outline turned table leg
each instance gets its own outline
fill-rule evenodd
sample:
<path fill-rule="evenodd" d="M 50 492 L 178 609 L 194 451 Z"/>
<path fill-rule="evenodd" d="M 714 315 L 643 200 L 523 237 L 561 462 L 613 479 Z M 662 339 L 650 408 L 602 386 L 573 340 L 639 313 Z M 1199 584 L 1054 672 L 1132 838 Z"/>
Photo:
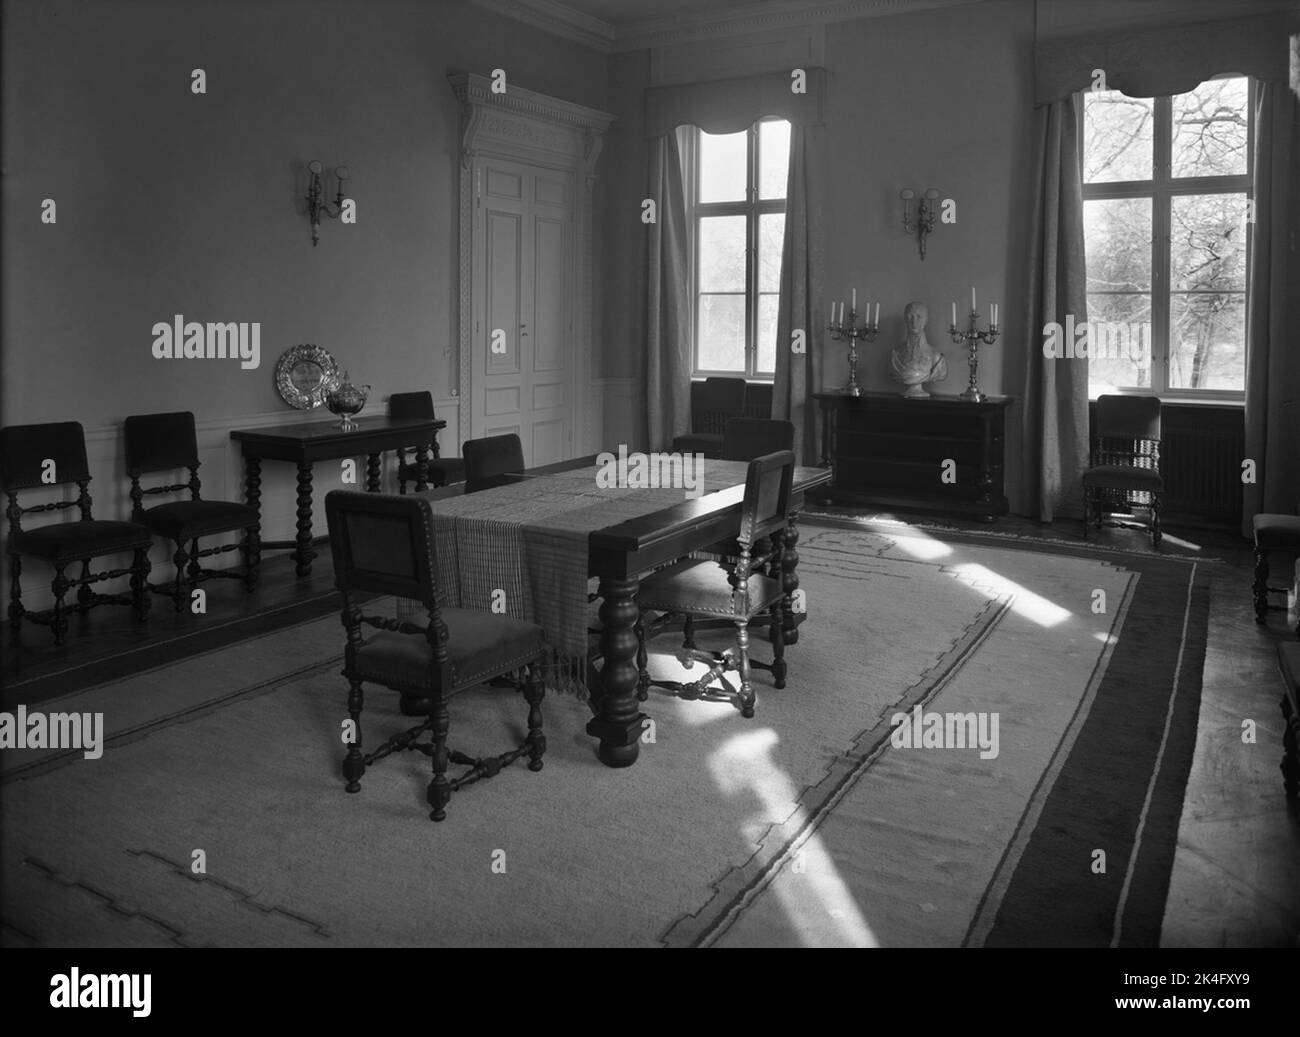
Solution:
<path fill-rule="evenodd" d="M 428 482 L 429 466 L 428 451 L 425 446 L 419 445 L 415 451 L 417 475 L 416 492 L 423 492 L 429 490 Z"/>
<path fill-rule="evenodd" d="M 297 499 L 296 574 L 300 577 L 310 576 L 312 560 L 316 555 L 312 547 L 312 463 L 307 461 L 299 461 L 298 465 L 297 484 L 298 488 Z"/>
<path fill-rule="evenodd" d="M 377 453 L 367 454 L 367 482 L 366 487 L 368 492 L 375 493 L 380 492 L 381 484 L 381 454 Z"/>
<path fill-rule="evenodd" d="M 260 513 L 261 459 L 255 456 L 245 455 L 245 503 L 257 513 L 260 527 Z"/>
<path fill-rule="evenodd" d="M 604 662 L 600 675 L 599 697 L 593 696 L 597 714 L 586 726 L 587 733 L 600 739 L 598 758 L 609 767 L 628 767 L 636 762 L 639 752 L 639 740 L 646 717 L 639 709 L 638 691 L 639 677 L 636 661 L 638 646 L 636 627 L 640 612 L 634 600 L 640 584 L 638 580 L 602 577 L 599 592 L 602 602 L 599 613 L 602 624 L 600 649 Z"/>

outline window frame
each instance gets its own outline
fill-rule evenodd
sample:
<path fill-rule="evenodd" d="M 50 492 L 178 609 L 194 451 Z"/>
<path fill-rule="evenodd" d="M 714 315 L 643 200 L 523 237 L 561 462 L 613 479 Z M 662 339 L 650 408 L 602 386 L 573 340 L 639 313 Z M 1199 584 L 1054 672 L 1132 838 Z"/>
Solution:
<path fill-rule="evenodd" d="M 760 216 L 774 214 L 785 215 L 789 199 L 759 199 L 759 129 L 762 123 L 788 121 L 775 117 L 763 117 L 748 128 L 745 199 L 736 201 L 704 202 L 699 201 L 701 172 L 700 155 L 700 136 L 704 131 L 698 126 L 688 127 L 680 143 L 684 168 L 684 183 L 688 215 L 691 355 L 691 377 L 697 379 L 708 377 L 743 377 L 748 381 L 772 383 L 776 373 L 756 371 L 758 354 L 757 331 L 760 296 L 759 287 L 758 239 Z M 701 297 L 699 271 L 700 220 L 705 217 L 738 215 L 746 217 L 745 273 L 745 365 L 743 371 L 705 368 L 700 365 L 699 316 Z"/>
<path fill-rule="evenodd" d="M 1152 179 L 1089 183 L 1084 178 L 1086 118 L 1082 117 L 1088 91 L 1082 91 L 1077 133 L 1082 201 L 1150 198 L 1152 226 L 1151 245 L 1151 387 L 1117 387 L 1106 391 L 1117 395 L 1156 396 L 1167 402 L 1233 403 L 1244 404 L 1244 360 L 1242 390 L 1208 389 L 1169 386 L 1171 282 L 1171 236 L 1172 206 L 1174 197 L 1245 193 L 1248 204 L 1253 204 L 1255 172 L 1255 110 L 1259 87 L 1255 78 L 1237 73 L 1223 73 L 1201 80 L 1246 79 L 1247 161 L 1245 174 L 1174 178 L 1172 174 L 1173 129 L 1172 116 L 1172 94 L 1153 98 L 1153 146 Z M 1248 258 L 1253 244 L 1254 220 L 1247 221 L 1245 246 Z M 1248 302 L 1250 293 L 1250 264 L 1247 260 L 1244 296 Z M 1129 293 L 1121 292 L 1088 292 L 1085 282 L 1085 296 Z M 1102 393 L 1093 391 L 1090 378 L 1089 399 L 1096 399 Z"/>

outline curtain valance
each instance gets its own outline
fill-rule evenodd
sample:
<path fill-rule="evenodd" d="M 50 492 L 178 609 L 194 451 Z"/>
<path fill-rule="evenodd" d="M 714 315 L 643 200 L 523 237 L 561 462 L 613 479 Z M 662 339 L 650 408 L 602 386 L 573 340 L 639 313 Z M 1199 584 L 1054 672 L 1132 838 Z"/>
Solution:
<path fill-rule="evenodd" d="M 1041 42 L 1035 46 L 1036 91 L 1035 106 L 1051 103 L 1093 86 L 1094 70 L 1104 70 L 1106 87 L 1136 97 L 1151 97 L 1186 93 L 1204 80 L 1221 73 L 1241 73 L 1264 81 L 1286 85 L 1290 76 L 1291 35 L 1300 31 L 1300 18 L 1290 13 L 1279 14 L 1070 38 Z"/>
<path fill-rule="evenodd" d="M 738 78 L 648 88 L 645 96 L 646 138 L 659 138 L 683 125 L 695 125 L 712 134 L 737 132 L 747 128 L 763 117 L 778 117 L 802 126 L 819 125 L 822 121 L 825 70 L 817 67 L 805 68 L 804 92 L 795 93 L 793 70 Z"/>

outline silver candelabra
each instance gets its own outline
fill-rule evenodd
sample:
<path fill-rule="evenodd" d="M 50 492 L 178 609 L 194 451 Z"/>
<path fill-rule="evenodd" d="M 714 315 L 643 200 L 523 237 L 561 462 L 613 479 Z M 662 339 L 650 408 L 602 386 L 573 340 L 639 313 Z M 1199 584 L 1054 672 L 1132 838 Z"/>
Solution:
<path fill-rule="evenodd" d="M 849 366 L 849 380 L 842 391 L 855 398 L 861 395 L 861 389 L 857 381 L 856 369 L 858 358 L 856 344 L 859 339 L 868 342 L 875 340 L 879 330 L 878 323 L 872 324 L 867 313 L 863 316 L 868 318 L 860 328 L 856 324 L 856 309 L 850 309 L 848 321 L 846 326 L 842 316 L 839 322 L 832 321 L 828 326 L 831 336 L 838 340 L 847 340 L 849 344 L 848 360 Z"/>
<path fill-rule="evenodd" d="M 969 328 L 965 331 L 959 331 L 955 324 L 949 329 L 952 341 L 959 344 L 964 343 L 968 346 L 969 378 L 969 386 L 958 398 L 975 402 L 981 402 L 987 399 L 987 395 L 980 392 L 977 385 L 978 349 L 980 341 L 991 345 L 998 337 L 999 329 L 997 324 L 991 323 L 988 330 L 983 332 L 978 330 L 979 312 L 973 309 L 969 315 Z"/>

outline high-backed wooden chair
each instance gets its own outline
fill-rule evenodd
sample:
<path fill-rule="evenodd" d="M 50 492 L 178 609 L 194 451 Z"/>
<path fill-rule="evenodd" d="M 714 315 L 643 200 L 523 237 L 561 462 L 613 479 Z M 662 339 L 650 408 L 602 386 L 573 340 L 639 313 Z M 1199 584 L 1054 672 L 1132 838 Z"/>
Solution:
<path fill-rule="evenodd" d="M 400 448 L 398 452 L 398 469 L 399 493 L 405 495 L 407 482 L 420 482 L 420 464 L 425 466 L 425 480 L 438 487 L 465 481 L 465 462 L 459 458 L 441 458 L 436 433 L 430 443 Z M 432 419 L 436 417 L 431 393 L 427 391 L 393 393 L 389 401 L 389 416 L 395 420 L 418 419 Z M 407 461 L 407 451 L 414 451 L 414 460 Z"/>
<path fill-rule="evenodd" d="M 1147 508 L 1153 547 L 1158 548 L 1162 537 L 1159 512 L 1164 483 L 1160 473 L 1161 401 L 1155 397 L 1103 395 L 1096 402 L 1096 425 L 1093 430 L 1090 466 L 1083 474 L 1084 500 L 1084 538 L 1088 537 L 1090 511 L 1099 531 L 1108 512 Z"/>
<path fill-rule="evenodd" d="M 367 766 L 399 750 L 416 750 L 432 758 L 432 777 L 426 793 L 433 821 L 442 821 L 452 792 L 491 776 L 526 754 L 530 770 L 541 771 L 546 744 L 542 729 L 541 704 L 544 692 L 540 667 L 544 656 L 543 631 L 535 624 L 491 612 L 439 606 L 437 598 L 437 551 L 431 507 L 424 497 L 384 495 L 337 490 L 326 495 L 326 510 L 337 588 L 342 596 L 342 619 L 347 638 L 343 674 L 349 683 L 348 710 L 354 727 L 342 767 L 348 793 L 357 793 Z M 507 674 L 514 674 L 513 687 L 523 692 L 528 703 L 528 733 L 523 743 L 509 752 L 480 759 L 447 749 L 450 697 Z M 422 723 L 394 736 L 371 753 L 362 754 L 363 683 L 374 683 L 398 692 L 403 715 L 426 717 Z M 417 601 L 427 610 L 428 625 L 364 614 L 355 596 L 367 592 Z M 470 767 L 450 781 L 446 774 L 449 762 Z M 363 624 L 381 631 L 363 639 Z M 419 743 L 419 736 L 431 731 L 431 743 Z"/>
<path fill-rule="evenodd" d="M 148 556 L 153 539 L 147 527 L 131 522 L 94 519 L 88 485 L 90 480 L 83 429 L 78 421 L 0 428 L 0 476 L 8 501 L 9 533 L 6 546 L 11 568 L 9 624 L 17 636 L 23 619 L 52 628 L 56 645 L 62 645 L 69 625 L 68 613 L 83 613 L 100 604 L 130 604 L 141 623 L 146 619 L 150 603 L 146 589 L 150 564 Z M 51 610 L 29 611 L 21 601 L 21 559 L 24 555 L 39 558 L 52 565 L 55 575 L 51 585 L 55 600 Z M 64 486 L 75 483 L 78 498 L 24 507 L 18 502 L 18 490 Z M 80 521 L 55 523 L 28 530 L 21 529 L 22 515 L 76 507 L 80 510 Z M 91 573 L 90 561 L 101 556 L 131 553 L 132 561 L 128 567 Z M 102 594 L 91 590 L 91 584 L 129 574 L 131 594 Z M 70 579 L 65 572 L 67 565 L 81 562 L 80 576 Z M 77 604 L 66 605 L 66 593 L 77 587 Z"/>
<path fill-rule="evenodd" d="M 1256 514 L 1252 520 L 1255 557 L 1253 596 L 1257 623 L 1265 624 L 1269 609 L 1285 611 L 1285 605 L 1270 605 L 1268 595 L 1272 593 L 1286 593 L 1289 588 L 1268 586 L 1270 571 L 1269 558 L 1274 552 L 1289 555 L 1293 560 L 1300 557 L 1300 501 L 1295 514 L 1265 513 Z M 1295 632 L 1300 638 L 1300 622 Z"/>
<path fill-rule="evenodd" d="M 781 451 L 793 451 L 795 428 L 792 422 L 784 420 L 739 417 L 730 419 L 726 422 L 721 453 L 722 460 L 747 462 L 764 455 Z"/>
<path fill-rule="evenodd" d="M 523 472 L 525 465 L 521 441 L 518 434 L 508 434 L 466 441 L 463 445 L 465 468 L 466 493 L 471 493 L 501 485 L 507 481 L 505 477 Z"/>
<path fill-rule="evenodd" d="M 701 383 L 693 383 L 691 390 L 691 432 L 675 437 L 672 446 L 673 452 L 702 454 L 708 458 L 718 458 L 722 450 L 726 424 L 731 419 L 743 416 L 745 412 L 747 384 L 744 378 L 728 377 L 708 377 Z"/>
<path fill-rule="evenodd" d="M 150 590 L 173 597 L 175 612 L 182 612 L 186 598 L 200 582 L 214 578 L 241 578 L 248 593 L 256 588 L 260 561 L 260 518 L 256 509 L 239 502 L 202 499 L 195 420 L 191 411 L 129 416 L 125 422 L 127 473 L 131 481 L 132 519 L 158 536 L 174 542 L 175 577 L 171 588 L 150 585 Z M 243 553 L 243 571 L 204 569 L 199 559 L 237 550 Z M 143 488 L 140 479 L 144 474 L 187 469 L 190 475 L 186 482 Z M 230 532 L 243 532 L 242 541 L 200 550 L 199 539 Z M 190 500 L 171 501 L 145 509 L 144 497 L 189 490 Z"/>
<path fill-rule="evenodd" d="M 770 611 L 774 656 L 772 667 L 779 688 L 784 686 L 785 673 L 783 628 L 784 614 L 782 581 L 764 573 L 773 563 L 779 564 L 781 547 L 772 545 L 771 533 L 787 525 L 794 458 L 787 450 L 754 459 L 749 464 L 737 540 L 740 549 L 735 560 L 685 560 L 658 571 L 642 582 L 636 601 L 643 614 L 637 625 L 640 693 L 653 683 L 680 691 L 687 697 L 703 697 L 711 684 L 729 670 L 739 671 L 740 683 L 739 703 L 743 717 L 753 717 L 757 700 L 751 678 L 748 628 L 754 617 Z M 647 672 L 646 638 L 653 635 L 655 624 L 646 625 L 643 613 L 650 611 L 668 617 L 687 616 L 730 621 L 736 628 L 736 646 L 719 654 L 687 648 L 689 656 L 712 664 L 706 674 L 690 685 L 653 680 Z M 755 555 L 751 549 L 757 544 L 766 545 L 766 551 Z"/>

